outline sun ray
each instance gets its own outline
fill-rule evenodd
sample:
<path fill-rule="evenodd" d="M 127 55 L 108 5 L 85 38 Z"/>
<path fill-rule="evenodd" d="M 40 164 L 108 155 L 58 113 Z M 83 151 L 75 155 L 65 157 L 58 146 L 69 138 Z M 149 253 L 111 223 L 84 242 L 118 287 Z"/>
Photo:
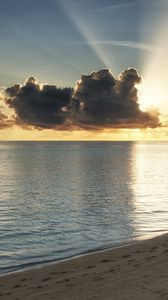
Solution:
<path fill-rule="evenodd" d="M 104 67 L 108 68 L 113 65 L 114 71 L 115 73 L 115 60 L 112 62 L 109 58 L 105 50 L 104 45 L 99 43 L 99 44 L 93 42 L 97 39 L 96 38 L 95 33 L 93 33 L 93 29 L 89 25 L 87 21 L 88 21 L 84 16 L 81 10 L 79 10 L 79 7 L 74 8 L 70 0 L 62 0 L 58 2 L 60 3 L 67 15 L 70 19 L 77 29 L 82 35 L 86 41 L 91 47 L 101 62 L 103 63 Z"/>
<path fill-rule="evenodd" d="M 148 107 L 146 106 L 152 105 L 158 107 L 162 111 L 168 110 L 167 103 L 167 81 L 168 59 L 168 41 L 167 37 L 168 33 L 168 19 L 167 21 L 168 6 L 160 6 L 160 11 L 159 16 L 155 23 L 153 27 L 153 31 L 151 35 L 150 40 L 154 45 L 158 45 L 161 50 L 162 48 L 162 55 L 156 51 L 152 53 L 148 56 L 143 68 L 143 72 L 144 84 L 140 90 L 141 104 L 143 108 Z M 147 24 L 150 24 L 149 19 Z"/>

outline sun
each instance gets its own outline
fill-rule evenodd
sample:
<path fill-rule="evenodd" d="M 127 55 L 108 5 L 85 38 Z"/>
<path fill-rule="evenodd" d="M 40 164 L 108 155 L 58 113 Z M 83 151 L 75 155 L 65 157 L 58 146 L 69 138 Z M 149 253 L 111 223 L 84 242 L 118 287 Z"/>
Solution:
<path fill-rule="evenodd" d="M 138 90 L 139 100 L 140 108 L 141 110 L 145 110 L 151 107 L 155 107 L 157 108 L 159 107 L 161 102 L 162 102 L 163 96 L 161 93 L 161 90 L 160 90 L 153 86 L 148 86 L 144 84 L 140 86 L 138 86 Z"/>

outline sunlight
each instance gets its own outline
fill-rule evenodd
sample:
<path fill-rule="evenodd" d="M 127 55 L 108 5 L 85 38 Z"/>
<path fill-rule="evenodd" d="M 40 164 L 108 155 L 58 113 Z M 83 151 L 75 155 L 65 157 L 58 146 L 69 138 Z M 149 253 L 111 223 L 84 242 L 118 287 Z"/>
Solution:
<path fill-rule="evenodd" d="M 95 53 L 101 62 L 103 63 L 104 67 L 109 68 L 112 64 L 115 72 L 115 60 L 113 61 L 110 60 L 105 50 L 104 44 L 98 43 L 93 42 L 98 39 L 90 23 L 90 21 L 83 13 L 83 12 L 79 6 L 74 6 L 72 1 L 68 0 L 63 0 L 58 2 L 60 3 L 60 4 L 62 8 L 63 8 L 67 15 L 78 30 Z"/>
<path fill-rule="evenodd" d="M 167 71 L 168 65 L 166 56 L 157 56 L 156 54 L 151 57 L 151 59 L 146 66 L 146 68 L 143 75 L 144 81 L 144 85 L 138 87 L 140 99 L 140 103 L 142 108 L 146 107 L 151 105 L 156 107 L 162 112 L 168 112 L 167 99 L 167 81 L 165 80 L 167 77 Z"/>
<path fill-rule="evenodd" d="M 117 42 L 117 45 L 122 47 L 129 46 L 127 47 L 137 48 L 146 51 L 146 60 L 144 64 L 143 69 L 142 75 L 144 80 L 144 84 L 137 87 L 139 92 L 140 104 L 140 108 L 145 111 L 149 107 L 154 107 L 158 108 L 161 112 L 165 112 L 166 108 L 168 113 L 167 100 L 167 84 L 165 79 L 167 76 L 168 63 L 167 56 L 167 50 L 168 46 L 167 39 L 167 15 L 165 12 L 165 5 L 164 7 L 164 12 L 162 7 L 160 12 L 159 17 L 152 28 L 152 32 L 151 36 L 147 38 L 148 44 L 139 42 Z M 86 42 L 92 49 L 105 67 L 109 68 L 113 65 L 113 72 L 115 75 L 116 67 L 116 62 L 115 57 L 112 62 L 107 49 L 107 45 L 111 45 L 115 44 L 115 41 L 102 41 L 97 40 L 98 37 L 93 26 L 92 22 L 90 22 L 89 18 L 84 15 L 82 10 L 80 6 L 76 5 L 71 5 L 73 4 L 72 0 L 70 1 L 64 0 L 59 2 L 61 6 L 81 34 L 84 38 Z M 145 21 L 145 15 L 144 17 L 144 25 L 145 31 L 142 30 L 142 37 L 146 35 L 146 31 L 147 25 Z M 150 22 L 148 19 L 146 21 Z"/>
<path fill-rule="evenodd" d="M 168 113 L 167 98 L 167 91 L 168 87 L 167 82 L 168 58 L 168 51 L 167 53 L 168 45 L 167 35 L 168 33 L 168 24 L 167 17 L 168 7 L 163 6 L 163 7 L 160 11 L 158 19 L 153 27 L 153 31 L 150 38 L 153 45 L 158 45 L 162 51 L 158 52 L 154 52 L 149 56 L 148 56 L 146 61 L 144 65 L 142 74 L 144 81 L 144 86 L 138 87 L 140 98 L 140 104 L 143 109 L 149 106 L 154 106 L 158 108 L 161 113 Z M 148 17 L 147 19 L 146 23 L 148 21 Z"/>
<path fill-rule="evenodd" d="M 161 93 L 161 90 L 154 87 L 153 86 L 144 84 L 145 85 L 139 86 L 138 85 L 138 90 L 139 98 L 140 108 L 143 110 L 145 110 L 149 108 L 150 107 L 159 107 L 164 97 L 163 96 Z"/>

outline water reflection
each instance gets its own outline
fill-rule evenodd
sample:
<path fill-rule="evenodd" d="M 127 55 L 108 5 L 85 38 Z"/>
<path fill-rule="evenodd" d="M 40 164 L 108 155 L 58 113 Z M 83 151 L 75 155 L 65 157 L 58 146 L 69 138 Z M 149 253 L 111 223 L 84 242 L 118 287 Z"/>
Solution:
<path fill-rule="evenodd" d="M 168 143 L 145 143 L 123 142 L 108 143 L 100 142 L 86 142 L 58 143 L 49 142 L 41 143 L 32 142 L 18 143 L 0 143 L 0 159 L 1 165 L 0 174 L 1 178 L 0 187 L 0 235 L 1 239 L 0 252 L 4 254 L 1 258 L 1 267 L 20 265 L 41 262 L 45 260 L 59 259 L 97 248 L 109 247 L 115 244 L 134 239 L 138 236 L 154 231 L 167 229 L 168 221 L 168 212 L 166 195 L 168 183 L 165 175 L 168 167 Z"/>
<path fill-rule="evenodd" d="M 167 157 L 168 149 L 168 143 L 137 143 L 136 148 L 136 154 L 134 162 L 135 182 L 134 186 L 135 202 L 136 210 L 137 212 L 135 217 L 136 227 L 137 233 L 145 233 L 161 231 L 167 231 L 168 215 L 167 190 L 168 186 L 168 180 L 166 175 L 168 167 L 168 155 Z"/>
<path fill-rule="evenodd" d="M 96 235 L 99 236 L 99 240 L 104 239 L 111 241 L 115 241 L 118 239 L 132 238 L 135 236 L 134 219 L 134 195 L 132 187 L 134 183 L 134 171 L 132 167 L 134 156 L 134 152 L 135 144 L 130 142 L 125 148 L 124 143 L 85 143 L 78 144 L 78 155 L 76 158 L 77 167 L 73 168 L 73 170 L 78 170 L 80 176 L 78 178 L 78 189 L 80 192 L 78 196 L 80 207 L 80 216 L 83 221 L 83 224 L 87 223 L 89 231 L 88 236 Z M 96 232 L 90 232 L 92 227 L 96 227 Z"/>

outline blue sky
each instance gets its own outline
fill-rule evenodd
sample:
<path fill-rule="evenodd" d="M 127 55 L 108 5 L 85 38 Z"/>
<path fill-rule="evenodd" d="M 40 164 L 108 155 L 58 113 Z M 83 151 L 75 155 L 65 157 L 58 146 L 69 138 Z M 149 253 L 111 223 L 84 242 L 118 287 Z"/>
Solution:
<path fill-rule="evenodd" d="M 8 86 L 18 82 L 22 82 L 31 75 L 35 76 L 42 82 L 46 82 L 55 84 L 59 86 L 74 86 L 75 82 L 79 79 L 82 73 L 86 73 L 103 68 L 110 68 L 115 74 L 119 74 L 123 69 L 131 67 L 137 68 L 143 76 L 144 66 L 153 53 L 162 50 L 160 46 L 155 41 L 155 32 L 157 33 L 158 27 L 162 18 L 167 15 L 168 7 L 168 0 L 106 0 L 102 1 L 98 0 L 17 0 L 0 0 L 0 37 L 1 41 L 0 54 L 0 86 Z"/>

